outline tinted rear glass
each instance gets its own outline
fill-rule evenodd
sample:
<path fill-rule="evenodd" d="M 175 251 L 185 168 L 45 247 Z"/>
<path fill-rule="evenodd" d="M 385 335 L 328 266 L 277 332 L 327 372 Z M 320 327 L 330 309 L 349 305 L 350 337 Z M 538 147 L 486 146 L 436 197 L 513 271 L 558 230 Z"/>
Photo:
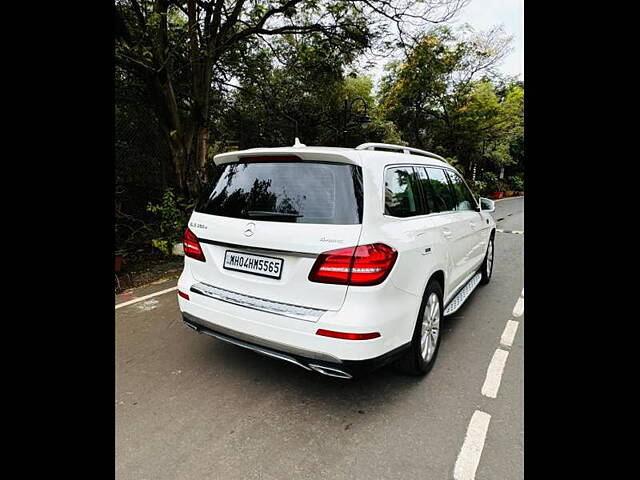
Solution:
<path fill-rule="evenodd" d="M 387 169 L 385 173 L 385 214 L 397 217 L 408 217 L 422 214 L 418 199 L 417 187 L 415 181 L 413 167 L 398 167 Z"/>
<path fill-rule="evenodd" d="M 465 184 L 461 177 L 452 171 L 447 172 L 454 190 L 457 202 L 456 206 L 456 210 L 474 210 L 476 207 L 476 203 L 474 197 Z"/>
<path fill-rule="evenodd" d="M 362 179 L 360 167 L 344 164 L 305 161 L 289 163 L 283 162 L 237 163 L 218 166 L 218 178 L 199 201 L 195 210 L 202 213 L 235 218 L 287 222 L 323 224 L 360 224 L 362 217 Z"/>
<path fill-rule="evenodd" d="M 429 180 L 428 184 L 424 185 L 425 189 L 425 195 L 430 196 L 433 212 L 438 212 L 454 210 L 456 203 L 454 197 L 444 170 L 437 168 L 426 167 Z"/>

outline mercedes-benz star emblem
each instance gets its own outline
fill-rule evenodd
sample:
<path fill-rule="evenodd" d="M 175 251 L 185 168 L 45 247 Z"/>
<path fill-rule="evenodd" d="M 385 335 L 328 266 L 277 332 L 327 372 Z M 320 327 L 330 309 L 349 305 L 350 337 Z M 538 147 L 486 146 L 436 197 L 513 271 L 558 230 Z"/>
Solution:
<path fill-rule="evenodd" d="M 253 222 L 249 222 L 251 223 L 248 223 L 244 232 L 243 232 L 246 237 L 251 237 L 255 232 L 255 225 Z"/>

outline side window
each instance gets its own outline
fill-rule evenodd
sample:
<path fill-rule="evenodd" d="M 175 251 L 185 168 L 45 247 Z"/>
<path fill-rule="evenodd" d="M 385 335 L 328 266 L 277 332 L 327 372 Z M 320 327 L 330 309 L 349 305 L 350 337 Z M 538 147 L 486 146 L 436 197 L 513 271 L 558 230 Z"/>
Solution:
<path fill-rule="evenodd" d="M 456 202 L 452 195 L 452 192 L 444 170 L 440 168 L 425 167 L 429 180 L 427 186 L 429 189 L 425 191 L 425 195 L 432 198 L 433 208 L 432 212 L 440 212 L 454 210 Z"/>
<path fill-rule="evenodd" d="M 451 181 L 456 197 L 456 210 L 460 211 L 469 210 L 474 210 L 476 206 L 475 200 L 472 194 L 460 176 L 454 172 L 448 171 L 448 175 Z"/>
<path fill-rule="evenodd" d="M 385 214 L 397 217 L 408 217 L 421 214 L 419 200 L 419 195 L 412 167 L 394 167 L 386 170 L 385 175 Z"/>
<path fill-rule="evenodd" d="M 414 169 L 423 194 L 423 198 L 425 199 L 427 206 L 427 213 L 431 213 L 441 211 L 436 208 L 434 202 L 434 196 L 431 187 L 429 183 L 429 178 L 424 167 L 415 165 Z"/>

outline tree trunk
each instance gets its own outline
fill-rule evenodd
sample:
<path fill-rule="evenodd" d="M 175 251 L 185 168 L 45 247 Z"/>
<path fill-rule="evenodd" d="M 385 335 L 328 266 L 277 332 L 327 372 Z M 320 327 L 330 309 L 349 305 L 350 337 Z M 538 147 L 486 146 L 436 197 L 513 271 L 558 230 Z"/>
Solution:
<path fill-rule="evenodd" d="M 204 126 L 199 129 L 197 136 L 197 165 L 200 172 L 205 170 L 207 156 L 208 146 L 209 133 L 207 128 L 208 127 Z"/>
<path fill-rule="evenodd" d="M 168 143 L 170 148 L 171 156 L 175 171 L 178 187 L 182 195 L 188 194 L 188 191 L 186 182 L 187 158 L 187 152 L 181 142 L 174 138 L 175 135 L 168 134 Z"/>

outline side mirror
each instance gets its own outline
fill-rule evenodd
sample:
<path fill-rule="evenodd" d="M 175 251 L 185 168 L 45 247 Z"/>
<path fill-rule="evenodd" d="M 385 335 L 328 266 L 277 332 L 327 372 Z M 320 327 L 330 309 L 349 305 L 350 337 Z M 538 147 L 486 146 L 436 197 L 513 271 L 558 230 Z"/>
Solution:
<path fill-rule="evenodd" d="M 491 200 L 486 198 L 480 197 L 479 202 L 481 211 L 492 212 L 496 211 L 495 210 L 495 202 Z"/>

